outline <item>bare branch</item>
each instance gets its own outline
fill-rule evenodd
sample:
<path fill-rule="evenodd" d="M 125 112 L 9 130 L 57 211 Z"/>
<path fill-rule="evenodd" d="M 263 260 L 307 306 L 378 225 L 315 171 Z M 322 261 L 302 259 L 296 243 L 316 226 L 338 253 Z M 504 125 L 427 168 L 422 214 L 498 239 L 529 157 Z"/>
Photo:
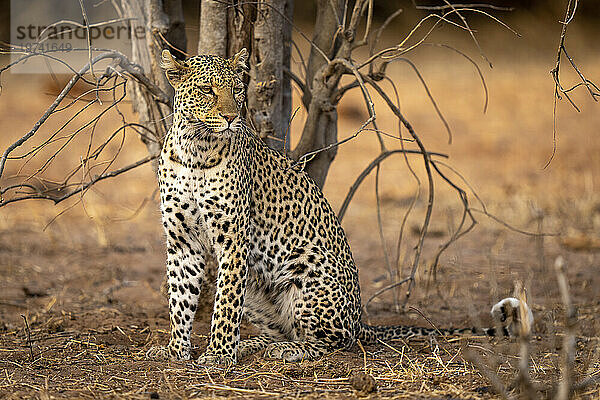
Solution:
<path fill-rule="evenodd" d="M 515 7 L 502 7 L 489 4 L 481 3 L 472 3 L 470 4 L 448 4 L 437 6 L 427 6 L 417 5 L 415 9 L 430 10 L 446 10 L 454 7 L 465 8 L 486 8 L 499 11 L 513 11 Z"/>
<path fill-rule="evenodd" d="M 46 193 L 47 194 L 42 193 L 30 194 L 22 197 L 0 201 L 0 207 L 1 207 L 14 202 L 32 199 L 36 199 L 51 200 L 56 204 L 73 196 L 74 195 L 86 190 L 93 185 L 98 182 L 106 179 L 115 177 L 156 159 L 159 156 L 148 156 L 140 160 L 131 164 L 113 171 L 102 174 L 71 191 L 60 196 L 56 196 Z M 14 185 L 15 187 L 21 185 Z"/>
<path fill-rule="evenodd" d="M 424 45 L 434 46 L 448 49 L 453 51 L 457 53 L 467 59 L 473 65 L 477 72 L 480 78 L 484 92 L 484 98 L 485 98 L 484 102 L 483 113 L 486 113 L 488 107 L 489 99 L 489 95 L 487 85 L 482 71 L 478 64 L 470 57 L 465 53 L 451 46 L 446 44 L 436 43 L 424 43 Z"/>
<path fill-rule="evenodd" d="M 422 154 L 422 152 L 418 150 L 406 150 L 399 149 L 395 150 L 391 150 L 380 153 L 359 175 L 351 186 L 338 212 L 338 218 L 341 222 L 354 195 L 364 180 L 371 172 L 374 168 L 391 155 L 400 153 L 405 154 Z M 445 154 L 434 152 L 429 152 L 427 155 L 447 158 L 449 157 Z"/>
<path fill-rule="evenodd" d="M 364 309 L 367 310 L 370 303 L 376 298 L 382 294 L 388 291 L 396 288 L 410 281 L 412 279 L 409 277 L 401 280 L 397 282 L 395 282 L 380 289 L 375 292 L 367 301 L 364 306 Z"/>
<path fill-rule="evenodd" d="M 84 5 L 83 0 L 79 0 L 82 15 L 84 20 L 86 31 L 88 51 L 88 59 L 90 67 L 90 72 L 95 81 L 97 79 L 95 75 L 93 67 L 94 63 L 92 61 L 92 45 L 90 33 L 90 28 L 89 19 Z"/>
<path fill-rule="evenodd" d="M 35 124 L 31 130 L 7 148 L 0 159 L 0 177 L 3 173 L 5 164 L 10 153 L 27 141 L 38 131 L 41 126 L 54 111 L 72 88 L 80 78 L 80 76 L 86 73 L 91 67 L 91 65 L 103 59 L 111 58 L 115 55 L 112 53 L 105 53 L 94 58 L 90 64 L 86 64 L 77 74 L 73 76 L 69 82 L 42 116 Z"/>
<path fill-rule="evenodd" d="M 579 108 L 571 98 L 569 93 L 577 87 L 584 86 L 587 90 L 593 100 L 597 102 L 600 97 L 600 91 L 597 85 L 585 77 L 568 53 L 565 44 L 567 30 L 568 26 L 574 18 L 577 10 L 578 0 L 568 0 L 565 13 L 564 21 L 561 22 L 562 26 L 557 52 L 555 66 L 550 72 L 555 84 L 553 103 L 553 124 L 552 135 L 553 147 L 551 155 L 543 168 L 547 168 L 554 158 L 557 148 L 557 130 L 556 126 L 557 110 L 557 104 L 558 100 L 562 100 L 563 95 L 577 112 L 581 112 Z M 565 89 L 561 83 L 560 78 L 561 57 L 563 53 L 566 56 L 572 68 L 580 78 L 581 82 L 569 88 Z"/>
<path fill-rule="evenodd" d="M 379 86 L 376 82 L 369 78 L 365 79 L 379 94 L 385 101 L 390 109 L 402 123 L 415 141 L 420 150 L 423 157 L 425 170 L 428 180 L 428 196 L 427 207 L 424 219 L 414 257 L 410 276 L 410 280 L 403 306 L 404 307 L 410 296 L 414 283 L 414 277 L 417 269 L 425 238 L 429 225 L 433 209 L 434 195 L 434 187 L 433 178 L 431 170 L 431 159 L 425 147 L 409 122 L 404 117 L 400 111 L 383 90 Z"/>

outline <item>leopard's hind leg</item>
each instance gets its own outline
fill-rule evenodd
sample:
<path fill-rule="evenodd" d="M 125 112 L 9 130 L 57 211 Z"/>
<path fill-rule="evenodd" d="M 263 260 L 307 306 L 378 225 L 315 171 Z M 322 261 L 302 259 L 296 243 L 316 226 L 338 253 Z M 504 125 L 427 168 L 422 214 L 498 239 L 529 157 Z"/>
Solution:
<path fill-rule="evenodd" d="M 281 359 L 292 362 L 295 361 L 309 360 L 318 358 L 331 351 L 333 349 L 318 339 L 310 339 L 312 340 L 298 341 L 293 341 L 277 342 L 269 344 L 264 354 L 265 358 Z"/>
<path fill-rule="evenodd" d="M 275 291 L 263 283 L 256 275 L 255 271 L 249 271 L 249 277 L 246 290 L 244 309 L 244 318 L 258 329 L 261 333 L 257 336 L 251 337 L 247 339 L 241 340 L 238 346 L 238 360 L 244 357 L 260 351 L 264 349 L 271 343 L 289 339 L 290 323 L 290 318 L 286 316 L 274 301 L 278 296 L 273 297 L 269 295 Z"/>
<path fill-rule="evenodd" d="M 356 292 L 359 283 L 354 281 L 356 275 L 350 270 L 345 270 L 343 265 L 330 265 L 326 257 L 318 257 L 313 264 L 302 264 L 295 270 L 303 272 L 296 279 L 292 279 L 296 288 L 296 297 L 292 308 L 294 323 L 294 334 L 289 336 L 293 339 L 269 344 L 265 352 L 265 357 L 295 361 L 318 358 L 329 352 L 343 348 L 348 348 L 356 342 L 356 336 L 360 329 L 360 297 Z M 294 265 L 289 268 L 294 269 Z"/>

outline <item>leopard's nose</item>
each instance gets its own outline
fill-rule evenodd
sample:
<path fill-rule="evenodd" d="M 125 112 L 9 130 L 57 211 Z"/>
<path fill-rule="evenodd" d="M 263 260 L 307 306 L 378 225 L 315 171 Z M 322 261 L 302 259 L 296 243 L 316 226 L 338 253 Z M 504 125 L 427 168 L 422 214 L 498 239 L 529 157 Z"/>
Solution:
<path fill-rule="evenodd" d="M 225 120 L 230 124 L 231 124 L 236 117 L 238 115 L 222 115 Z"/>

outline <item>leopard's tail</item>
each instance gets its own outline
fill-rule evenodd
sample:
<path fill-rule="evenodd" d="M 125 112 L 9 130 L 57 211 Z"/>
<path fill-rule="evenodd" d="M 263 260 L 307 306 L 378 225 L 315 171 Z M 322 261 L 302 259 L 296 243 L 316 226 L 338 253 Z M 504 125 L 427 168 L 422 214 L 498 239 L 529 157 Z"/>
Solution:
<path fill-rule="evenodd" d="M 449 335 L 457 335 L 472 334 L 492 336 L 511 336 L 508 330 L 504 326 L 500 329 L 493 328 L 463 328 L 459 329 L 447 328 L 439 329 L 398 325 L 396 326 L 373 326 L 362 323 L 360 333 L 357 338 L 363 343 L 370 344 L 376 343 L 380 340 L 385 341 L 389 340 L 408 339 L 415 336 L 421 336 L 438 335 L 442 336 Z"/>
<path fill-rule="evenodd" d="M 515 298 L 506 298 L 495 304 L 492 309 L 491 314 L 496 326 L 489 328 L 481 328 L 441 329 L 406 326 L 372 326 L 361 322 L 361 329 L 357 338 L 364 343 L 376 343 L 380 340 L 384 341 L 398 339 L 407 339 L 414 336 L 478 334 L 478 335 L 514 337 L 519 335 L 525 325 L 528 332 L 534 324 L 533 315 L 527 304 Z M 521 322 L 521 308 L 526 315 L 525 321 Z"/>

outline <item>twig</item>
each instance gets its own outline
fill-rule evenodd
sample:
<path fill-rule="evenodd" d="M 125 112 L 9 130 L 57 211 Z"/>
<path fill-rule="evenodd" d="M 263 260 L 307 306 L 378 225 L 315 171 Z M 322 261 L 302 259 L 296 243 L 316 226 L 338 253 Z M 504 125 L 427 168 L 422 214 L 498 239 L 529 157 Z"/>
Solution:
<path fill-rule="evenodd" d="M 555 157 L 557 149 L 557 130 L 556 126 L 557 110 L 557 104 L 558 100 L 562 100 L 563 95 L 576 111 L 580 112 L 579 108 L 569 95 L 569 92 L 580 86 L 584 86 L 594 101 L 598 102 L 598 97 L 600 97 L 600 91 L 597 85 L 586 78 L 577 66 L 574 61 L 567 52 L 565 44 L 566 35 L 568 26 L 574 18 L 578 5 L 578 0 L 568 0 L 565 13 L 564 21 L 561 21 L 562 27 L 558 47 L 557 47 L 555 67 L 550 72 L 555 84 L 553 102 L 553 124 L 552 135 L 553 147 L 551 155 L 543 168 L 546 169 Z M 582 82 L 567 89 L 563 88 L 560 79 L 561 56 L 564 52 L 571 66 Z"/>
<path fill-rule="evenodd" d="M 497 374 L 489 370 L 485 364 L 480 356 L 472 350 L 468 349 L 465 352 L 465 358 L 476 366 L 477 368 L 491 384 L 494 389 L 503 399 L 507 400 L 511 400 L 514 398 L 509 395 L 504 385 L 500 379 Z"/>
<path fill-rule="evenodd" d="M 518 296 L 520 301 L 519 306 L 520 319 L 519 320 L 520 325 L 519 328 L 519 369 L 518 380 L 523 390 L 525 397 L 529 400 L 534 400 L 538 397 L 534 386 L 531 380 L 529 368 L 529 357 L 530 359 L 529 344 L 530 334 L 532 328 L 529 319 L 526 317 L 527 313 L 525 309 L 526 299 L 525 292 L 521 286 Z"/>
<path fill-rule="evenodd" d="M 404 214 L 399 229 L 396 250 L 396 256 L 395 263 L 398 277 L 403 275 L 403 269 L 400 260 L 402 252 L 402 242 L 405 229 L 408 218 L 417 203 L 420 196 L 421 188 L 421 180 L 411 164 L 406 152 L 403 156 L 405 164 L 410 174 L 416 182 L 416 186 L 415 193 L 411 200 L 411 201 Z M 400 111 L 400 97 L 395 83 L 387 76 L 386 79 L 392 87 L 394 93 L 396 106 Z M 403 124 L 399 119 L 398 124 L 398 137 L 400 140 L 400 145 L 403 151 L 405 149 L 405 145 L 402 130 Z M 400 295 L 398 291 L 394 297 L 395 304 Z"/>
<path fill-rule="evenodd" d="M 489 59 L 488 59 L 475 36 L 474 31 L 470 27 L 466 19 L 453 4 L 446 0 L 443 0 L 445 4 L 451 8 L 456 14 L 459 17 L 467 31 L 471 37 L 476 46 L 479 51 L 482 58 L 489 64 L 490 68 L 494 67 Z M 463 8 L 465 10 L 475 10 L 477 9 Z"/>
<path fill-rule="evenodd" d="M 338 219 L 341 221 L 344 217 L 348 207 L 354 195 L 364 180 L 371 172 L 374 168 L 391 155 L 400 153 L 407 154 L 422 154 L 422 152 L 418 150 L 407 150 L 398 149 L 394 150 L 390 150 L 379 154 L 359 175 L 355 181 L 351 186 L 338 212 Z M 428 152 L 428 156 L 436 156 L 445 158 L 449 158 L 446 154 L 435 152 Z"/>
<path fill-rule="evenodd" d="M 505 222 L 499 218 L 488 212 L 484 210 L 480 210 L 475 208 L 470 208 L 471 211 L 483 214 L 484 215 L 502 225 L 512 231 L 529 236 L 537 237 L 538 236 L 559 236 L 561 233 L 542 233 L 526 231 L 515 227 Z"/>
<path fill-rule="evenodd" d="M 437 174 L 458 193 L 460 199 L 463 207 L 463 210 L 460 222 L 449 239 L 439 247 L 430 270 L 433 275 L 434 281 L 436 281 L 437 275 L 437 267 L 441 256 L 446 249 L 460 238 L 470 232 L 475 226 L 477 222 L 471 212 L 468 199 L 466 192 L 446 176 L 439 168 L 436 160 L 432 165 Z M 463 231 L 463 227 L 466 223 L 467 217 L 471 220 L 470 224 Z M 464 179 L 459 173 L 459 177 L 466 183 Z M 476 194 L 474 195 L 479 199 Z"/>
<path fill-rule="evenodd" d="M 390 258 L 388 252 L 383 225 L 381 209 L 381 202 L 379 190 L 380 176 L 381 168 L 381 164 L 377 164 L 376 168 L 375 181 L 375 186 L 376 208 L 378 228 L 381 243 L 384 257 L 385 264 L 388 271 L 389 277 L 391 279 L 393 279 L 393 273 L 390 262 Z"/>
<path fill-rule="evenodd" d="M 35 357 L 34 358 L 33 348 L 31 340 L 30 330 L 29 326 L 28 321 L 25 315 L 21 314 L 22 319 L 23 318 L 25 326 L 25 329 L 27 337 L 27 342 L 30 352 L 30 361 L 33 361 Z"/>
<path fill-rule="evenodd" d="M 114 177 L 128 171 L 154 160 L 159 156 L 155 155 L 153 156 L 148 156 L 131 164 L 108 173 L 105 173 L 89 181 L 75 189 L 61 196 L 53 197 L 49 195 L 39 194 L 32 194 L 17 198 L 0 201 L 0 207 L 18 201 L 33 199 L 38 199 L 51 200 L 56 204 L 88 188 L 98 182 L 105 179 Z"/>
<path fill-rule="evenodd" d="M 403 280 L 391 284 L 386 286 L 385 287 L 380 289 L 371 296 L 367 301 L 364 306 L 365 311 L 366 310 L 373 299 L 374 299 L 387 291 L 388 291 L 402 285 L 403 284 L 409 281 L 412 278 L 408 277 L 410 278 L 401 279 Z"/>
<path fill-rule="evenodd" d="M 380 86 L 369 77 L 365 77 L 365 81 L 373 87 L 385 101 L 390 109 L 402 123 L 416 143 L 420 150 L 423 157 L 424 165 L 428 181 L 428 198 L 427 207 L 416 250 L 410 275 L 410 281 L 403 304 L 405 306 L 411 294 L 415 282 L 414 277 L 419 263 L 424 241 L 427 233 L 433 209 L 434 195 L 434 183 L 431 168 L 431 160 L 430 156 L 422 142 L 410 123 L 404 117 L 397 106 L 391 100 L 387 94 L 382 90 Z"/>
<path fill-rule="evenodd" d="M 424 45 L 434 46 L 448 49 L 453 51 L 467 59 L 473 65 L 477 72 L 480 78 L 484 92 L 485 99 L 484 103 L 483 112 L 485 114 L 487 110 L 489 101 L 489 95 L 487 86 L 486 81 L 479 65 L 470 57 L 465 53 L 451 46 L 446 44 L 436 43 L 424 43 Z"/>
<path fill-rule="evenodd" d="M 453 7 L 466 8 L 487 8 L 499 11 L 513 11 L 515 7 L 502 7 L 489 4 L 481 3 L 472 3 L 470 4 L 454 4 L 450 5 L 448 4 L 437 6 L 424 6 L 418 5 L 414 8 L 425 10 L 445 10 Z"/>
<path fill-rule="evenodd" d="M 563 341 L 563 353 L 561 361 L 561 380 L 558 387 L 557 400 L 568 400 L 572 391 L 573 375 L 573 365 L 575 357 L 575 330 L 577 322 L 576 310 L 572 303 L 569 291 L 569 286 L 566 274 L 566 269 L 565 262 L 562 256 L 557 256 L 554 266 L 562 302 L 565 308 L 565 333 Z"/>
<path fill-rule="evenodd" d="M 271 392 L 260 390 L 247 389 L 241 388 L 237 388 L 224 385 L 212 384 L 201 384 L 196 386 L 216 390 L 220 390 L 233 392 L 262 395 L 269 396 L 281 396 L 281 393 Z"/>
<path fill-rule="evenodd" d="M 367 374 L 367 355 L 365 350 L 360 340 L 358 340 L 357 343 L 363 354 L 364 373 Z"/>
<path fill-rule="evenodd" d="M 421 83 L 425 91 L 427 96 L 432 104 L 434 108 L 436 113 L 442 122 L 446 131 L 448 135 L 448 144 L 452 144 L 452 132 L 450 126 L 447 121 L 440 109 L 437 103 L 428 86 L 416 65 L 413 62 L 406 58 L 396 58 L 392 61 L 402 61 L 408 64 L 412 69 Z"/>
<path fill-rule="evenodd" d="M 92 44 L 90 32 L 90 28 L 89 19 L 84 5 L 83 0 L 79 0 L 81 11 L 83 17 L 86 30 L 87 41 L 88 51 L 88 56 L 90 68 L 90 72 L 97 85 L 97 79 L 94 73 L 93 65 L 92 60 Z M 96 95 L 97 97 L 97 92 Z"/>

